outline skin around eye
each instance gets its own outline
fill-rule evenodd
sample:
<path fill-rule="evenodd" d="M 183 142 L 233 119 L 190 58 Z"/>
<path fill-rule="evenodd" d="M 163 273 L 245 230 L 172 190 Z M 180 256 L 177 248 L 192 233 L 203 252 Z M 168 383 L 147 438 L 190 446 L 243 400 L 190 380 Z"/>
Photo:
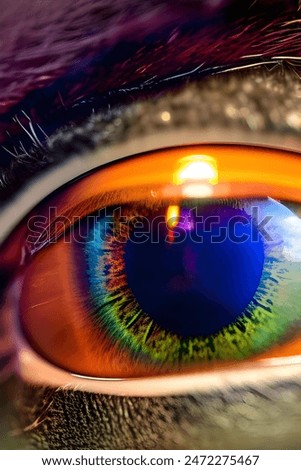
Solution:
<path fill-rule="evenodd" d="M 283 196 L 286 187 L 298 195 L 300 181 L 289 176 L 296 175 L 300 161 L 292 154 L 261 149 L 221 146 L 172 149 L 151 156 L 153 162 L 159 157 L 162 164 L 161 174 L 147 172 L 150 155 L 141 156 L 98 171 L 72 184 L 30 215 L 29 220 L 43 215 L 49 210 L 49 220 L 35 241 L 27 235 L 28 259 L 20 277 L 22 284 L 19 309 L 23 331 L 34 349 L 49 361 L 62 368 L 78 374 L 109 378 L 126 378 L 231 366 L 238 360 L 255 361 L 268 357 L 296 355 L 300 353 L 300 340 L 298 335 L 301 269 L 301 247 L 297 234 L 301 229 L 300 217 L 274 198 Z M 267 161 L 272 157 L 285 165 L 286 175 L 275 174 L 270 183 L 265 182 L 265 172 L 271 172 Z M 262 160 L 262 172 L 255 171 L 259 155 Z M 232 158 L 225 163 L 225 153 Z M 126 190 L 118 187 L 122 180 Z M 138 170 L 132 175 L 131 170 L 134 166 Z M 81 195 L 86 196 L 80 205 Z"/>

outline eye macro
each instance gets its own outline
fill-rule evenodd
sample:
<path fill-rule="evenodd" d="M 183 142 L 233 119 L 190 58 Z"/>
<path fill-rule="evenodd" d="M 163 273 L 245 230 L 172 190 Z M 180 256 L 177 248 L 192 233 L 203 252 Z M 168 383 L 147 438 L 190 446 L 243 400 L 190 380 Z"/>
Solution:
<path fill-rule="evenodd" d="M 201 145 L 160 150 L 133 157 L 93 171 L 52 194 L 29 214 L 19 228 L 18 244 L 23 255 L 12 289 L 25 346 L 29 344 L 36 353 L 58 368 L 84 376 L 107 379 L 144 377 L 191 371 L 208 371 L 227 367 L 236 368 L 238 362 L 264 364 L 273 359 L 289 360 L 300 355 L 301 343 L 300 318 L 301 290 L 301 221 L 299 217 L 301 198 L 300 171 L 301 163 L 296 154 L 257 147 L 221 145 Z"/>

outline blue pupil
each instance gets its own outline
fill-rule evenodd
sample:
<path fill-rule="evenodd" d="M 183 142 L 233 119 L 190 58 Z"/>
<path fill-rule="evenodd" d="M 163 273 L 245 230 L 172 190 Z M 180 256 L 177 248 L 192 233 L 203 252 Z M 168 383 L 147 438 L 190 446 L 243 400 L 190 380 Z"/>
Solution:
<path fill-rule="evenodd" d="M 210 205 L 202 207 L 200 214 L 196 214 L 187 207 L 180 207 L 181 222 L 171 231 L 167 224 L 162 224 L 162 217 L 152 217 L 148 235 L 141 239 L 141 225 L 135 238 L 135 228 L 132 229 L 132 235 L 126 243 L 124 255 L 128 287 L 133 293 L 141 309 L 161 327 L 184 338 L 199 336 L 207 336 L 217 333 L 223 328 L 235 322 L 251 301 L 259 286 L 264 265 L 264 243 L 251 218 L 244 210 L 230 206 Z"/>

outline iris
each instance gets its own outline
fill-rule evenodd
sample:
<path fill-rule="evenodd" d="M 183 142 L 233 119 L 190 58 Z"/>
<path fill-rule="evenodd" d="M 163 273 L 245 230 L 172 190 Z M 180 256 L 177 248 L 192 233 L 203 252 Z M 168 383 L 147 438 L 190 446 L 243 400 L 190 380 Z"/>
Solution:
<path fill-rule="evenodd" d="M 300 289 L 301 267 L 300 240 L 296 235 L 296 228 L 300 231 L 300 220 L 285 205 L 268 198 L 260 200 L 183 200 L 177 205 L 174 220 L 168 220 L 169 204 L 163 203 L 150 207 L 146 205 L 126 205 L 120 208 L 108 208 L 97 220 L 89 230 L 89 237 L 84 249 L 86 270 L 89 287 L 89 310 L 96 326 L 107 331 L 114 342 L 137 358 L 148 362 L 173 364 L 175 368 L 188 364 L 213 360 L 225 360 L 242 359 L 270 348 L 275 342 L 279 342 L 301 317 L 299 306 L 301 301 Z"/>

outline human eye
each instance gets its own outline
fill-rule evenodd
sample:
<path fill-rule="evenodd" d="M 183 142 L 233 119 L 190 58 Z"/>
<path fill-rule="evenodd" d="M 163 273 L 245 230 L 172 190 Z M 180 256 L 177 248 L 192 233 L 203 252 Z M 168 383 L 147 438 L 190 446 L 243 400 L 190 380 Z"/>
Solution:
<path fill-rule="evenodd" d="M 67 111 L 69 124 L 50 137 L 47 149 L 34 147 L 34 152 L 46 161 L 61 160 L 71 154 L 72 158 L 48 175 L 33 197 L 49 199 L 36 208 L 31 198 L 18 215 L 18 220 L 33 208 L 32 216 L 43 216 L 55 198 L 57 220 L 78 218 L 81 223 L 59 226 L 59 233 L 46 231 L 45 245 L 26 245 L 23 271 L 25 282 L 20 296 L 16 294 L 19 326 L 22 330 L 18 342 L 27 345 L 25 357 L 35 358 L 40 368 L 49 367 L 41 382 L 43 386 L 81 387 L 83 391 L 53 391 L 37 386 L 33 371 L 23 367 L 22 413 L 24 427 L 44 409 L 43 399 L 50 407 L 46 428 L 41 423 L 29 433 L 32 446 L 58 447 L 55 425 L 65 425 L 66 435 L 63 447 L 122 448 L 155 446 L 157 431 L 168 417 L 171 427 L 177 426 L 176 436 L 157 444 L 159 448 L 188 447 L 255 446 L 276 409 L 288 407 L 285 397 L 291 395 L 295 406 L 299 396 L 298 377 L 298 288 L 300 272 L 297 241 L 294 237 L 300 224 L 299 161 L 296 153 L 299 149 L 299 84 L 295 67 L 286 71 L 277 61 L 272 71 L 263 66 L 244 71 L 241 64 L 222 68 L 217 76 L 213 76 L 214 67 L 200 76 L 198 66 L 182 73 L 167 74 L 161 81 L 152 76 L 143 87 L 135 84 L 125 93 L 132 98 L 119 107 L 123 91 L 115 91 L 100 100 L 100 113 L 96 109 L 95 97 L 80 103 L 80 118 Z M 214 244 L 189 244 L 184 257 L 184 243 L 176 243 L 174 237 L 187 232 L 187 217 L 217 217 L 227 223 L 232 216 L 239 216 L 240 226 L 255 226 L 251 211 L 253 207 L 263 211 L 264 216 L 273 216 L 272 232 L 274 244 L 268 244 L 261 234 L 242 264 L 235 262 L 249 296 L 232 320 L 236 325 L 244 307 L 250 303 L 259 287 L 261 297 L 256 302 L 272 301 L 276 311 L 268 306 L 259 321 L 254 316 L 255 308 L 245 317 L 252 334 L 247 342 L 243 323 L 239 323 L 230 354 L 223 347 L 208 340 L 232 323 L 198 323 L 198 335 L 194 335 L 197 320 L 194 315 L 189 319 L 190 330 L 185 322 L 174 324 L 174 318 L 193 311 L 198 302 L 204 302 L 204 291 L 192 302 L 193 275 L 199 283 L 201 267 L 194 271 L 191 263 L 199 257 L 194 251 Z M 221 250 L 212 261 L 207 259 L 206 270 L 211 272 L 211 284 L 207 282 L 206 308 L 215 313 L 214 303 L 226 304 L 232 316 L 238 299 L 243 302 L 243 292 L 228 276 L 222 277 L 219 283 L 222 299 L 218 299 L 214 284 L 218 271 L 210 268 L 221 261 L 230 274 L 227 250 L 236 248 L 241 261 L 242 244 L 234 242 L 232 247 L 224 241 L 215 244 Z M 116 208 L 132 222 L 121 227 L 135 235 L 133 223 L 163 217 L 165 223 L 157 244 L 136 243 L 139 229 L 135 240 L 112 240 L 110 230 L 120 227 L 113 216 Z M 134 432 L 137 420 L 124 420 L 121 434 L 116 435 L 113 410 L 118 404 L 125 413 L 132 407 L 142 419 L 150 413 L 138 414 L 139 408 L 152 406 L 158 413 L 146 429 L 148 443 Z M 189 286 L 183 282 L 183 270 L 164 283 L 165 270 L 157 270 L 156 255 L 164 256 L 171 247 L 174 254 L 164 266 L 171 265 L 170 259 L 187 260 L 186 281 L 192 282 Z M 226 421 L 236 420 L 242 403 L 247 418 L 252 420 L 256 432 L 242 433 L 244 418 L 236 428 L 236 436 L 220 437 L 224 426 L 217 420 L 222 411 Z M 85 403 L 94 423 L 85 427 L 82 439 L 73 444 L 74 435 L 67 423 L 70 419 L 84 421 L 78 416 L 81 400 Z M 119 275 L 131 283 L 132 298 L 138 299 L 134 316 L 128 298 L 122 301 L 113 299 Z M 197 180 L 194 175 L 179 181 L 171 178 L 180 174 L 178 164 L 182 172 L 202 165 L 211 171 L 212 181 Z M 286 428 L 274 436 L 279 446 L 283 441 L 288 446 L 298 445 L 299 437 Z M 71 243 L 64 243 L 64 237 L 71 232 L 80 235 L 82 224 L 93 216 L 86 240 L 71 237 Z M 144 276 L 152 278 L 155 293 L 172 283 L 169 297 L 161 291 L 159 298 L 161 306 L 155 303 Z M 18 255 L 18 237 L 3 255 L 5 269 Z M 91 380 L 96 379 L 142 379 L 150 375 L 143 393 L 135 391 L 134 380 L 111 381 Z M 104 423 L 105 412 L 109 412 L 110 432 L 105 438 L 94 435 Z M 109 292 L 99 292 L 98 284 L 111 289 L 106 317 L 100 298 Z M 254 382 L 261 364 L 268 364 L 272 365 L 263 372 L 274 371 L 267 382 L 261 374 L 259 383 Z M 80 333 L 85 343 L 98 344 L 93 352 L 75 347 Z M 49 402 L 53 399 L 58 410 L 65 409 L 67 418 L 60 422 Z M 53 331 L 71 332 L 64 341 L 53 342 Z M 128 265 L 126 272 L 117 271 L 110 277 L 114 262 Z M 270 415 L 257 421 L 255 415 L 265 404 Z M 54 278 L 62 269 L 65 285 L 55 285 Z M 215 432 L 206 438 L 206 419 L 210 420 Z M 67 293 L 72 304 L 62 308 L 59 302 Z M 12 208 L 7 209 L 4 220 L 12 227 Z M 147 320 L 136 333 L 133 318 Z M 236 381 L 227 380 L 220 367 L 232 378 L 240 371 L 241 377 Z M 51 273 L 53 287 L 47 291 L 46 276 Z M 30 405 L 30 395 L 39 398 L 37 408 Z M 28 168 L 21 163 L 15 182 Z M 107 222 L 110 233 L 103 238 L 100 233 Z M 206 349 L 200 339 L 208 339 L 205 359 L 199 351 Z M 180 351 L 198 348 L 198 352 L 187 356 Z M 103 111 L 109 95 L 116 101 Z M 258 287 L 264 269 L 267 283 Z M 87 313 L 89 302 L 94 305 L 94 316 Z M 54 260 L 66 259 L 58 271 Z M 106 266 L 100 253 L 104 248 L 106 242 Z M 180 307 L 189 296 L 190 308 Z M 188 444 L 187 436 L 201 434 Z M 198 407 L 198 413 L 189 426 L 186 421 L 196 413 Z M 108 353 L 106 370 L 103 363 L 104 352 Z M 145 256 L 149 270 L 141 269 Z M 9 185 L 4 186 L 3 195 L 10 193 Z M 93 413 L 92 408 L 100 407 L 105 411 Z M 169 226 L 167 214 L 176 220 Z M 161 344 L 155 342 L 153 326 Z M 167 171 L 164 156 L 171 162 Z M 274 398 L 266 403 L 269 392 Z M 93 118 L 82 116 L 94 112 Z M 199 389 L 202 379 L 207 385 Z M 171 304 L 177 295 L 179 302 Z M 268 285 L 273 277 L 275 285 Z M 251 253 L 256 253 L 256 264 Z M 229 289 L 222 291 L 226 282 Z M 60 288 L 57 298 L 53 293 Z M 284 220 L 289 222 L 285 231 Z"/>
<path fill-rule="evenodd" d="M 21 229 L 26 231 L 13 244 L 22 248 L 24 269 L 20 268 L 13 282 L 21 329 L 34 349 L 51 363 L 78 376 L 99 378 L 99 382 L 79 381 L 78 385 L 105 393 L 107 385 L 116 393 L 142 391 L 143 386 L 152 395 L 158 395 L 165 378 L 153 382 L 132 380 L 111 384 L 100 379 L 130 379 L 192 371 L 208 371 L 209 366 L 219 370 L 226 364 L 228 379 L 241 368 L 240 360 L 254 358 L 257 365 L 269 363 L 268 358 L 290 363 L 292 356 L 298 356 L 300 345 L 296 331 L 299 321 L 301 255 L 298 237 L 301 227 L 299 216 L 288 208 L 286 202 L 274 199 L 286 194 L 299 210 L 299 159 L 295 154 L 264 149 L 258 147 L 209 145 L 165 149 L 115 163 L 71 183 L 29 214 Z M 20 353 L 20 370 L 33 382 L 34 363 L 27 365 L 29 355 L 25 347 Z M 185 377 L 174 377 L 175 387 L 187 390 Z M 63 378 L 54 379 L 53 385 L 62 385 Z M 206 385 L 210 378 L 205 373 L 201 378 Z M 270 170 L 271 161 L 277 169 L 274 175 Z M 44 376 L 55 376 L 55 368 Z M 71 376 L 66 375 L 66 380 L 71 384 Z M 258 162 L 262 171 L 258 176 Z"/>

